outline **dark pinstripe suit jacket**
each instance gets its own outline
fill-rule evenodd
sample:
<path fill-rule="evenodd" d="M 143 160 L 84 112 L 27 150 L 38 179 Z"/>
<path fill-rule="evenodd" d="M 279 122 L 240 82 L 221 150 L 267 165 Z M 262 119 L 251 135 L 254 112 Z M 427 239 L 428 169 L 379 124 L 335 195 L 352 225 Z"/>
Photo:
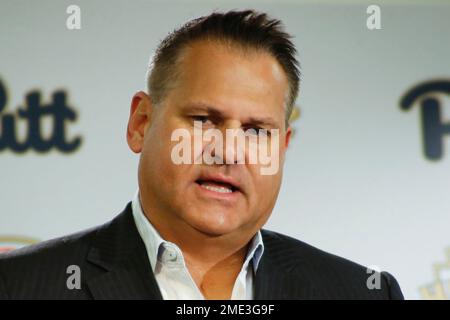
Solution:
<path fill-rule="evenodd" d="M 131 203 L 127 204 L 125 210 L 109 223 L 80 233 L 45 242 L 14 251 L 0 256 L 0 299 L 162 299 L 160 292 L 151 268 L 144 244 L 135 226 L 131 210 Z M 381 288 L 369 290 L 366 284 L 368 276 L 364 267 L 339 257 L 327 253 L 292 238 L 263 229 L 262 233 L 265 250 L 254 281 L 255 299 L 403 299 L 402 293 L 395 279 L 387 273 L 381 273 Z M 66 283 L 69 276 L 66 269 L 71 265 L 78 265 L 81 271 L 81 288 L 69 290 Z"/>

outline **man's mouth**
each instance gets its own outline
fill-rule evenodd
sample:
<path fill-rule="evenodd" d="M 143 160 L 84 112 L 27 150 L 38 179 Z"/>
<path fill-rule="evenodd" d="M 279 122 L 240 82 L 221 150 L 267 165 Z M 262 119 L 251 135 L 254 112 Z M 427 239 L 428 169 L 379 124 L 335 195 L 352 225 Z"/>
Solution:
<path fill-rule="evenodd" d="M 206 189 L 212 191 L 220 193 L 231 193 L 237 191 L 238 189 L 232 185 L 227 183 L 211 180 L 198 180 L 195 182 L 201 186 L 201 187 Z"/>
<path fill-rule="evenodd" d="M 221 194 L 232 194 L 237 193 L 242 191 L 239 184 L 236 180 L 231 177 L 220 174 L 203 174 L 195 181 L 200 187 L 209 191 L 215 192 Z"/>

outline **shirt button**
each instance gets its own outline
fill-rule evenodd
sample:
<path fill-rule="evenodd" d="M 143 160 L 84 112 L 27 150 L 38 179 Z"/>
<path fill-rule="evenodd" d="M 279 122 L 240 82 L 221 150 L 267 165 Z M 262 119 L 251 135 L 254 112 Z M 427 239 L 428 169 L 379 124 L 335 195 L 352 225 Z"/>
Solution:
<path fill-rule="evenodd" d="M 168 252 L 168 257 L 169 261 L 174 262 L 177 260 L 177 256 L 176 252 L 172 249 L 169 249 Z"/>
<path fill-rule="evenodd" d="M 173 263 L 177 262 L 178 258 L 178 255 L 175 249 L 170 247 L 166 247 L 163 255 L 163 259 L 164 261 L 169 263 Z"/>

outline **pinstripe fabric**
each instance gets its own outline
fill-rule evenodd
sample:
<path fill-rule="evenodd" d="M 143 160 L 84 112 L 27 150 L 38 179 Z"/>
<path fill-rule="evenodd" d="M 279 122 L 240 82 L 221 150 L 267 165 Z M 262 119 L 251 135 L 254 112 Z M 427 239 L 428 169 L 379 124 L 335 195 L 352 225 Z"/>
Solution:
<path fill-rule="evenodd" d="M 369 290 L 366 283 L 369 276 L 366 268 L 362 266 L 337 256 L 327 253 L 298 240 L 266 230 L 262 233 L 266 249 L 256 276 L 255 287 L 256 299 L 383 299 L 404 299 L 396 280 L 389 274 L 384 272 L 380 275 L 381 279 L 381 288 Z"/>
<path fill-rule="evenodd" d="M 130 201 L 121 214 L 105 225 L 72 235 L 45 242 L 0 255 L 0 299 L 162 299 L 160 292 L 152 271 L 143 241 L 139 235 L 133 220 Z M 266 230 L 262 230 L 265 251 L 257 271 L 254 284 L 255 299 L 403 299 L 401 292 L 395 279 L 387 273 L 382 273 L 381 290 L 368 290 L 366 284 L 368 275 L 365 268 L 347 260 L 324 252 L 297 240 Z M 81 271 L 81 289 L 67 289 L 66 281 L 69 276 L 66 271 L 69 265 L 78 265 Z"/>

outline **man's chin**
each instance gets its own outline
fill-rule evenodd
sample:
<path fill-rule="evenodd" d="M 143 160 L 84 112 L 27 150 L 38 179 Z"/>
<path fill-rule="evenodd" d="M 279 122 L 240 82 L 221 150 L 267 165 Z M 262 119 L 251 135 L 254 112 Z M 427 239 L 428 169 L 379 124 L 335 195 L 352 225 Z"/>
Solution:
<path fill-rule="evenodd" d="M 235 221 L 231 221 L 230 217 L 224 217 L 223 215 L 219 215 L 215 217 L 208 217 L 208 219 L 200 221 L 191 221 L 191 226 L 198 232 L 210 237 L 218 237 L 230 234 L 234 232 L 239 228 L 239 224 Z"/>

